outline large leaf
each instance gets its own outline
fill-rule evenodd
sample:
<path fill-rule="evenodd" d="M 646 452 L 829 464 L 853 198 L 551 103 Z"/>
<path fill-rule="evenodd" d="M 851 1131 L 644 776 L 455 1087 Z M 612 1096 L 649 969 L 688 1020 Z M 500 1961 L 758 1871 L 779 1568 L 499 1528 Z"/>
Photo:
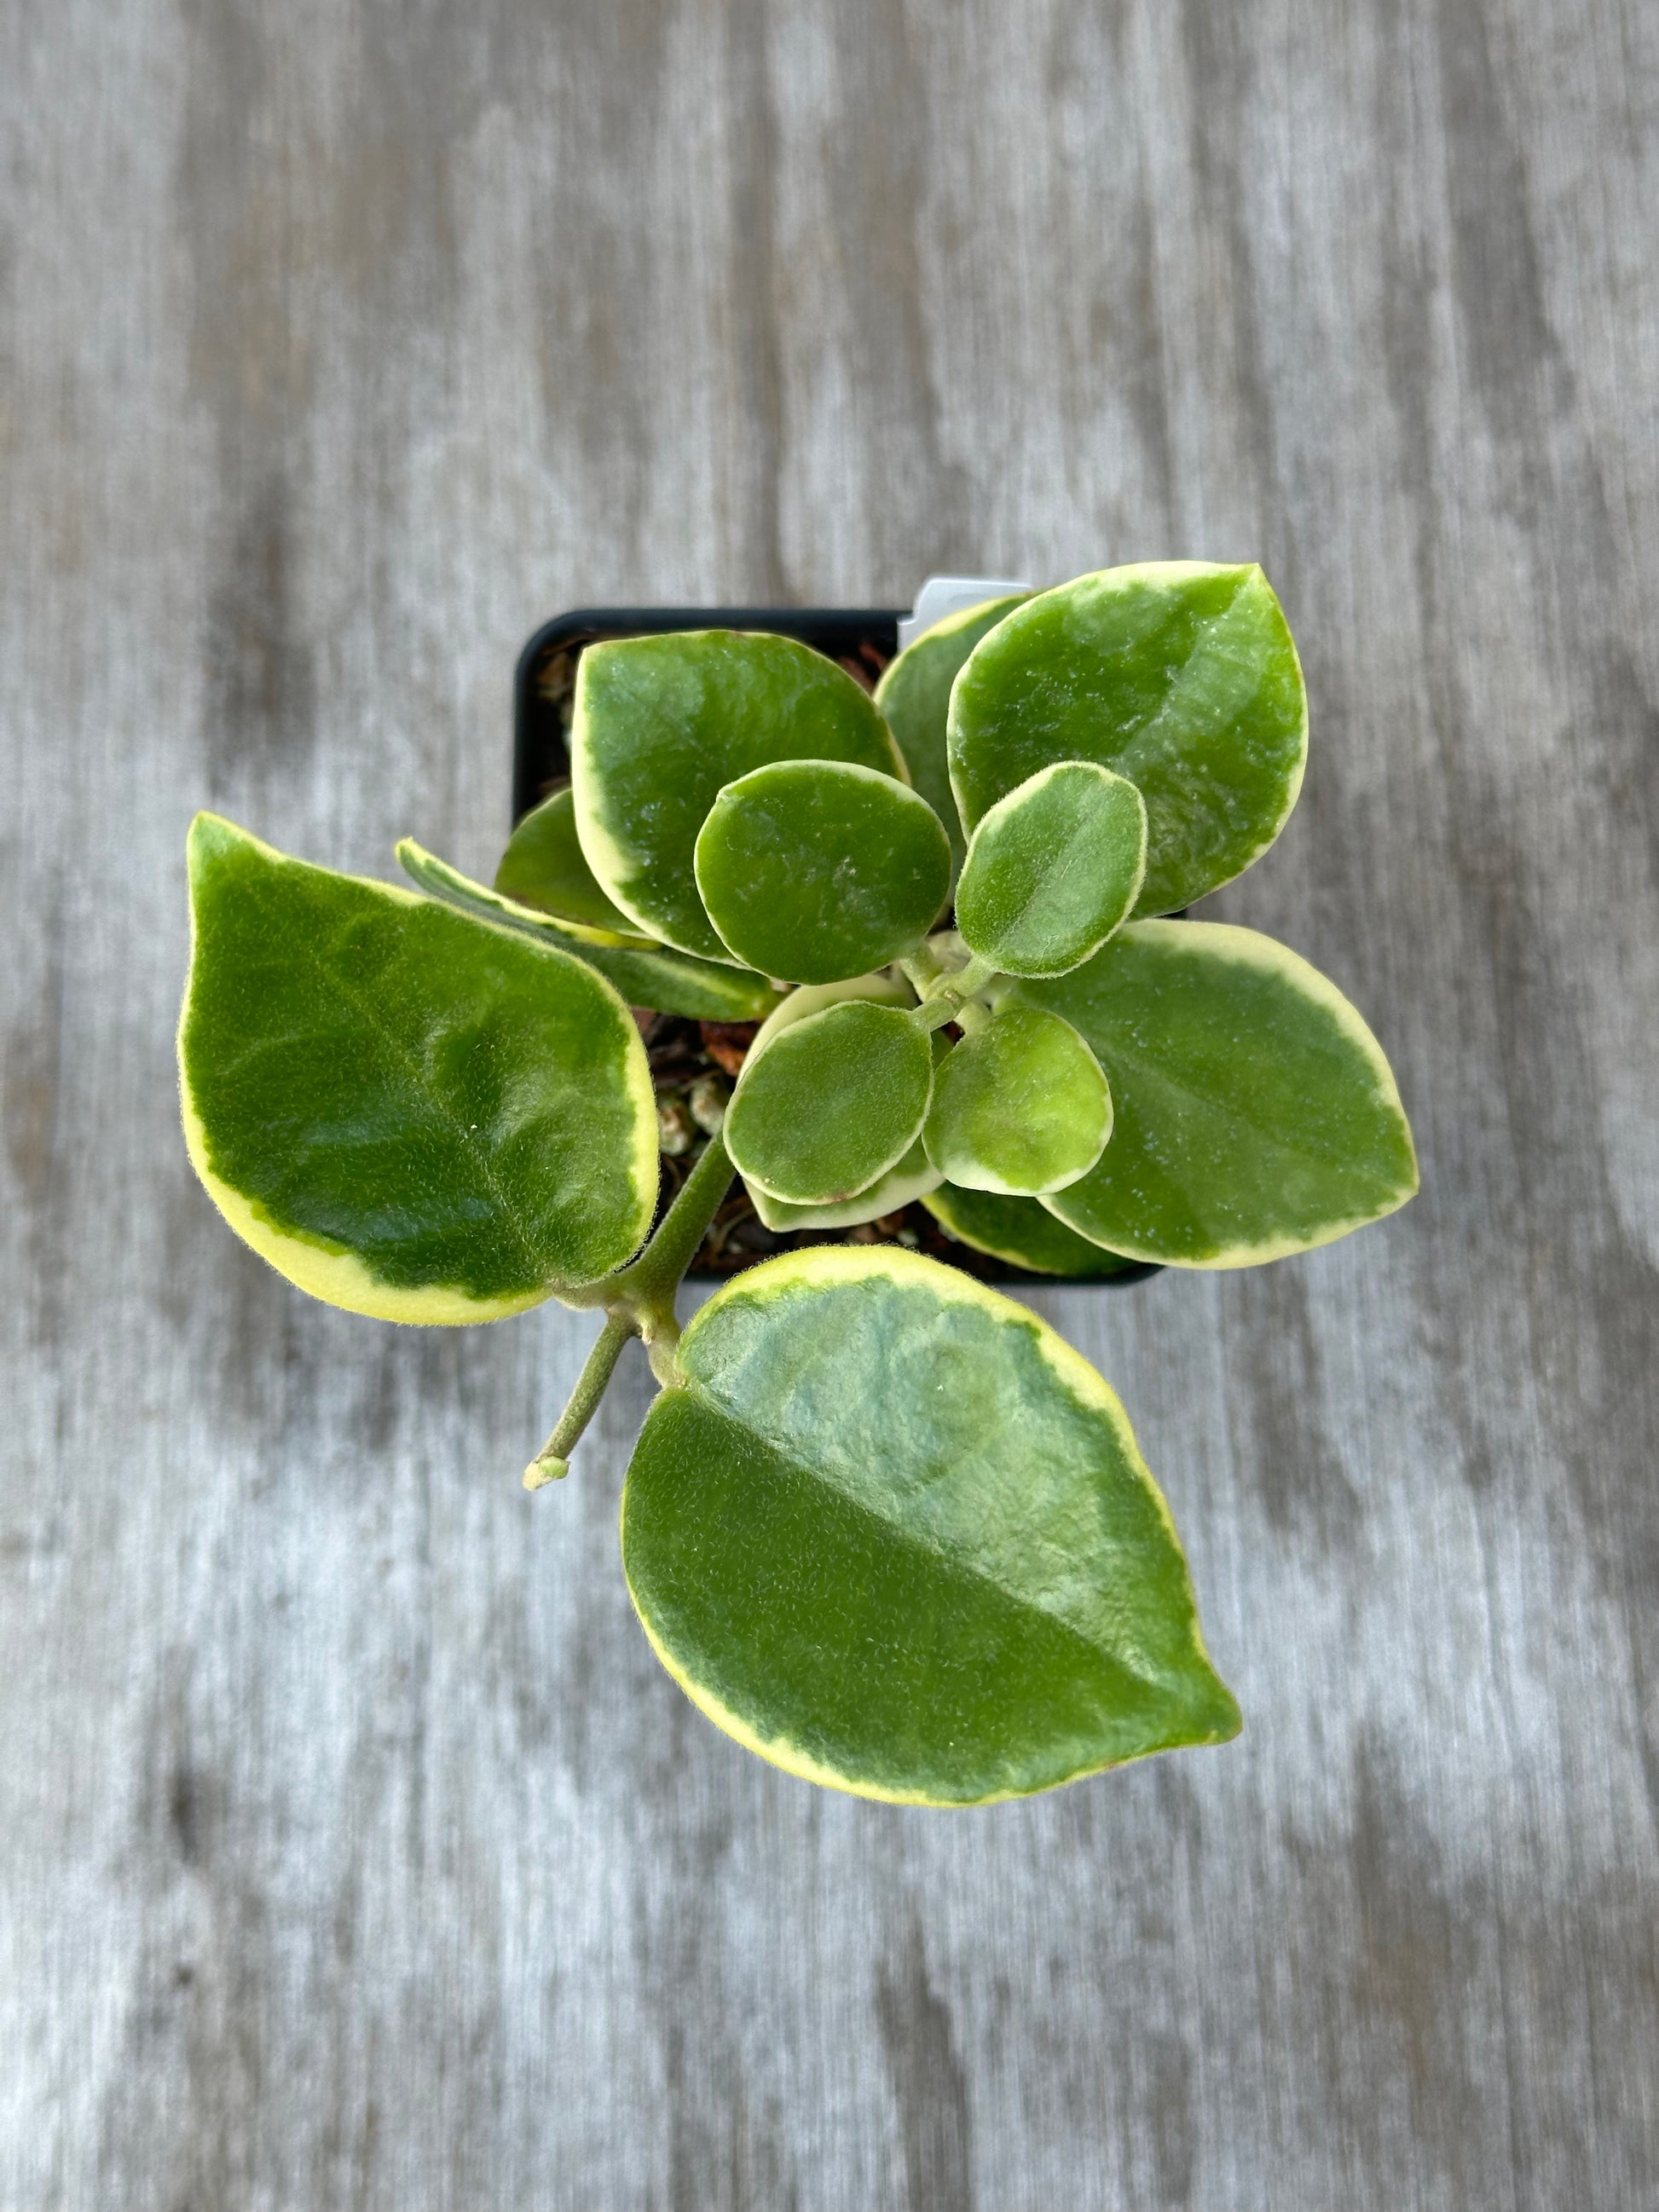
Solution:
<path fill-rule="evenodd" d="M 1058 1012 L 1085 1036 L 1108 1073 L 1116 1114 L 1112 1139 L 1097 1166 L 1044 1204 L 1063 1221 L 1109 1249 L 1134 1258 L 1203 1269 L 1247 1266 L 1324 1244 L 1403 1205 L 1419 1185 L 1411 1135 L 1387 1059 L 1356 1010 L 1327 978 L 1279 943 L 1249 930 L 1224 925 L 1159 921 L 1130 924 L 1085 966 L 1057 981 L 1013 986 L 1012 1000 Z"/>
<path fill-rule="evenodd" d="M 792 1204 L 817 1206 L 840 1203 L 866 1190 L 903 1158 L 921 1132 L 932 1091 L 932 1042 L 900 1010 L 860 997 L 782 1026 L 763 1047 L 750 1048 L 721 1127 L 730 1156 L 747 1182 Z"/>
<path fill-rule="evenodd" d="M 921 1195 L 921 1202 L 950 1234 L 966 1246 L 1038 1273 L 1089 1279 L 1103 1279 L 1137 1269 L 1137 1264 L 1093 1243 L 1058 1221 L 1037 1199 L 975 1191 L 945 1182 Z"/>
<path fill-rule="evenodd" d="M 1279 604 L 1259 567 L 1174 562 L 1121 568 L 1083 577 L 1016 608 L 975 648 L 952 690 L 949 742 L 951 778 L 964 823 L 971 830 L 994 803 L 1040 769 L 1065 759 L 1091 758 L 1134 782 L 1148 809 L 1148 861 L 1136 911 L 1152 915 L 1183 907 L 1237 875 L 1273 843 L 1300 790 L 1306 745 L 1306 698 L 1294 645 Z"/>
<path fill-rule="evenodd" d="M 1112 1100 L 1100 1065 L 1074 1026 L 1042 1008 L 1009 1004 L 958 1043 L 938 1068 L 924 1137 L 927 1156 L 950 1182 L 972 1189 L 1004 1194 L 1037 1194 L 1061 1190 L 1086 1173 L 1099 1158 L 1112 1132 Z"/>
<path fill-rule="evenodd" d="M 945 823 L 951 844 L 953 873 L 961 868 L 966 844 L 951 785 L 947 752 L 947 720 L 951 686 L 970 652 L 1002 617 L 1024 602 L 1024 594 L 985 602 L 933 625 L 889 664 L 878 685 L 874 697 L 903 754 L 914 785 Z"/>
<path fill-rule="evenodd" d="M 924 799 L 891 776 L 852 763 L 803 759 L 770 763 L 723 787 L 696 840 L 695 866 L 699 894 L 726 948 L 755 970 L 799 983 L 822 984 L 854 977 L 916 951 L 937 917 L 949 887 L 950 853 L 944 826 Z"/>
<path fill-rule="evenodd" d="M 764 977 L 732 966 L 717 964 L 660 948 L 645 951 L 602 941 L 599 933 L 526 907 L 465 876 L 409 838 L 396 848 L 400 865 L 422 890 L 460 910 L 577 957 L 605 975 L 630 1006 L 701 1019 L 730 1021 L 763 1019 L 781 1004 L 780 995 Z"/>
<path fill-rule="evenodd" d="M 696 1705 L 736 1740 L 793 1773 L 870 1797 L 956 1805 L 1026 1794 L 1164 1748 L 1222 1741 L 1237 1730 L 1237 1708 L 1205 1655 L 1186 1566 L 1167 1511 L 1115 1396 L 1090 1365 L 1033 1315 L 953 1270 L 892 1249 L 828 1247 L 767 1262 L 717 1293 L 688 1327 L 678 1350 L 685 1381 L 660 1395 L 645 1424 L 623 1490 L 621 1544 L 630 1591 L 653 1648 Z"/>
<path fill-rule="evenodd" d="M 606 896 L 589 869 L 577 836 L 573 792 L 567 784 L 533 808 L 516 825 L 495 873 L 494 889 L 516 903 L 559 917 L 578 932 L 584 930 L 598 933 L 592 941 L 649 947 L 656 940 L 642 935 Z"/>
<path fill-rule="evenodd" d="M 956 931 L 969 949 L 1006 974 L 1042 977 L 1063 974 L 1089 957 L 1127 920 L 1139 895 L 1146 864 L 1146 811 L 1135 785 L 1093 763 L 1067 760 L 1039 771 L 985 812 L 974 833 L 957 891 Z"/>
<path fill-rule="evenodd" d="M 773 635 L 712 630 L 605 641 L 587 647 L 579 663 L 570 742 L 578 830 L 587 861 L 607 895 L 646 932 L 687 952 L 718 961 L 731 957 L 703 908 L 694 875 L 696 836 L 722 787 L 772 761 L 812 758 L 850 762 L 903 778 L 903 762 L 868 694 L 834 662 L 793 641 Z"/>
<path fill-rule="evenodd" d="M 635 1024 L 615 991 L 582 962 L 389 886 L 337 874 L 286 858 L 224 820 L 198 815 L 189 840 L 194 943 L 178 1041 L 183 1112 L 191 1162 L 233 1229 L 290 1280 L 326 1302 L 386 1319 L 442 1324 L 495 1319 L 604 1275 L 629 1258 L 648 1231 L 658 1189 L 657 1124 L 647 1066 Z"/>

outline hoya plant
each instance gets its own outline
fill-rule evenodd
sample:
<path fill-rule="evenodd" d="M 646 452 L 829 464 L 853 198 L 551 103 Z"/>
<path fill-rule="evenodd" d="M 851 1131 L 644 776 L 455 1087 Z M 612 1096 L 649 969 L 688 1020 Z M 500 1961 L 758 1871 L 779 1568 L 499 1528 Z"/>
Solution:
<path fill-rule="evenodd" d="M 638 1616 L 663 1665 L 719 1728 L 794 1774 L 876 1798 L 957 1805 L 1031 1792 L 1156 1751 L 1226 1739 L 1240 1716 L 1207 1656 L 1172 1520 L 1113 1390 L 1030 1310 L 873 1230 L 919 1200 L 960 1244 L 1042 1273 L 1085 1276 L 1134 1263 L 1230 1269 L 1309 1250 L 1391 1212 L 1417 1187 L 1413 1144 L 1388 1061 L 1356 1009 L 1297 953 L 1251 930 L 1176 916 L 1264 854 L 1296 803 L 1307 748 L 1305 690 L 1285 616 L 1259 568 L 1180 562 L 1115 568 L 939 623 L 890 663 L 873 697 L 838 665 L 786 638 L 710 630 L 593 644 L 576 675 L 568 780 L 520 823 L 489 887 L 407 841 L 398 850 L 413 890 L 313 867 L 207 814 L 190 833 L 193 949 L 179 1040 L 185 1131 L 199 1176 L 237 1233 L 301 1289 L 362 1315 L 426 1325 L 493 1322 L 551 1297 L 604 1317 L 575 1393 L 524 1479 L 532 1489 L 562 1475 L 629 1338 L 642 1339 L 659 1389 L 634 1451 L 621 1501 L 622 1562 Z M 729 1096 L 702 1085 L 701 1152 L 668 1146 L 641 1032 L 653 1013 L 693 1018 L 746 1041 Z M 727 1282 L 681 1329 L 676 1290 L 738 1176 L 768 1231 L 813 1235 Z"/>

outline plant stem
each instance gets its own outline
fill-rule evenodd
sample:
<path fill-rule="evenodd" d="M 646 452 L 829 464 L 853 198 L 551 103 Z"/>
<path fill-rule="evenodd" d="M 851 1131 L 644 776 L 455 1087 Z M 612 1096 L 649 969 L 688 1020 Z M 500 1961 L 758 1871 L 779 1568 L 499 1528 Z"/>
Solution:
<path fill-rule="evenodd" d="M 957 1017 L 960 1008 L 994 980 L 999 973 L 991 962 L 975 954 L 960 969 L 943 974 L 935 980 L 920 1005 L 910 1011 L 908 1019 L 925 1033 L 939 1028 Z"/>
<path fill-rule="evenodd" d="M 943 972 L 941 963 L 930 945 L 924 944 L 913 957 L 900 959 L 897 965 L 915 992 L 919 1000 L 925 999 Z"/>
<path fill-rule="evenodd" d="M 736 1175 L 720 1133 L 713 1134 L 646 1249 L 629 1266 L 606 1280 L 605 1303 L 611 1310 L 621 1304 L 635 1311 L 641 1321 L 672 1319 L 674 1294 Z M 648 1346 L 653 1340 L 649 1329 L 641 1329 Z"/>
<path fill-rule="evenodd" d="M 544 1448 L 525 1473 L 525 1487 L 533 1490 L 568 1473 L 568 1456 L 600 1402 L 625 1341 L 635 1335 L 644 1340 L 655 1378 L 666 1388 L 680 1380 L 675 1350 L 681 1331 L 674 1310 L 677 1289 L 733 1180 L 735 1170 L 719 1133 L 710 1139 L 644 1251 L 629 1267 L 566 1297 L 569 1304 L 604 1307 L 608 1316 L 565 1408 Z"/>
<path fill-rule="evenodd" d="M 592 1349 L 572 1395 L 546 1443 L 526 1470 L 523 1479 L 524 1487 L 532 1491 L 568 1474 L 568 1456 L 597 1409 L 624 1345 L 636 1332 L 633 1319 L 625 1312 L 611 1312 Z"/>

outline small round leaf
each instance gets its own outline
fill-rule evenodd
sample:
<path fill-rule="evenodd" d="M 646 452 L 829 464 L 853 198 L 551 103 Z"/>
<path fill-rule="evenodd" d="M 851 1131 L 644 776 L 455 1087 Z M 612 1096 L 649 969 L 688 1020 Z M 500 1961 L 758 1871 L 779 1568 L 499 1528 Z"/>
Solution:
<path fill-rule="evenodd" d="M 781 1233 L 821 1229 L 850 1229 L 899 1212 L 913 1201 L 936 1191 L 944 1180 L 927 1158 L 920 1138 L 899 1162 L 856 1197 L 833 1206 L 797 1206 L 774 1198 L 756 1185 L 748 1189 L 758 1218 L 767 1228 Z M 1068 1236 L 1059 1223 L 1042 1214 L 1050 1229 Z"/>
<path fill-rule="evenodd" d="M 1091 1365 L 1030 1312 L 953 1270 L 901 1250 L 828 1246 L 767 1262 L 715 1293 L 690 1323 L 678 1347 L 684 1382 L 659 1396 L 646 1422 L 624 1485 L 620 1535 L 629 1591 L 656 1654 L 701 1711 L 741 1744 L 795 1775 L 867 1796 L 914 1803 L 968 1804 L 1030 1793 L 1162 1749 L 1220 1741 L 1237 1732 L 1238 1709 L 1204 1651 L 1189 1577 L 1170 1516 L 1116 1397 Z"/>
<path fill-rule="evenodd" d="M 722 1129 L 728 1152 L 744 1179 L 775 1197 L 797 1205 L 835 1205 L 858 1194 L 903 1158 L 921 1131 L 932 1089 L 933 1054 L 930 1042 L 899 1009 L 861 999 L 841 1003 L 780 1029 L 763 1051 L 750 1051 L 727 1109 Z"/>
<path fill-rule="evenodd" d="M 975 831 L 956 895 L 956 927 L 966 945 L 1006 974 L 1039 978 L 1062 975 L 1090 957 L 1128 917 L 1139 893 L 1146 866 L 1146 817 L 1145 804 L 1133 783 L 1092 763 L 1071 760 L 1040 770 L 987 811 Z"/>
<path fill-rule="evenodd" d="M 1035 1007 L 1010 1006 L 956 1046 L 938 1069 L 924 1137 L 928 1157 L 948 1181 L 972 1189 L 1028 1195 L 1059 1191 L 1086 1174 L 1100 1157 L 1112 1130 L 1112 1101 L 1104 1075 L 1087 1044 L 1069 1023 Z"/>
<path fill-rule="evenodd" d="M 725 945 L 744 964 L 763 974 L 804 984 L 823 984 L 856 976 L 915 951 L 926 936 L 949 892 L 950 853 L 945 829 L 927 801 L 893 777 L 854 763 L 799 759 L 766 765 L 723 787 L 696 840 L 695 863 L 698 893 Z"/>
<path fill-rule="evenodd" d="M 903 776 L 903 760 L 868 693 L 837 664 L 795 641 L 772 635 L 709 630 L 607 641 L 586 647 L 578 665 L 570 745 L 577 827 L 584 854 L 607 896 L 645 932 L 682 951 L 719 961 L 731 958 L 698 895 L 693 866 L 697 835 L 722 787 L 769 762 L 793 759 L 842 760 Z"/>
<path fill-rule="evenodd" d="M 516 826 L 495 875 L 494 890 L 511 900 L 599 934 L 595 941 L 615 945 L 651 945 L 655 940 L 641 934 L 635 924 L 611 901 L 591 872 L 577 836 L 573 790 L 568 785 L 535 806 Z"/>

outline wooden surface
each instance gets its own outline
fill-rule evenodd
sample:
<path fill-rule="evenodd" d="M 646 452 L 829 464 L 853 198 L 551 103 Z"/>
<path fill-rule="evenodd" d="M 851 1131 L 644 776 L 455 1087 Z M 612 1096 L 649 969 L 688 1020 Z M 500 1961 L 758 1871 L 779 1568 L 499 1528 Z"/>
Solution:
<path fill-rule="evenodd" d="M 15 0 L 6 14 L 3 501 L 5 1277 L 0 1654 L 0 2205 L 198 2212 L 635 2208 L 1628 2208 L 1659 2202 L 1659 1456 L 1656 1431 L 1659 549 L 1659 11 L 1636 0 L 1276 0 L 1259 6 L 482 0 Z M 1303 644 L 1315 715 L 1306 793 L 1277 852 L 1212 908 L 1281 934 L 1354 994 L 1391 1052 L 1422 1144 L 1424 1195 L 1385 1227 L 1270 1270 L 1037 1301 L 1121 1388 L 1185 1536 L 1213 1651 L 1246 1710 L 1244 1736 L 1013 1808 L 939 1816 L 823 1796 L 747 1758 L 690 1711 L 634 1626 L 615 1554 L 617 1489 L 648 1383 L 634 1358 L 568 1484 L 526 1499 L 517 1474 L 573 1379 L 592 1323 L 552 1309 L 477 1334 L 400 1332 L 311 1306 L 233 1242 L 191 1178 L 175 1126 L 170 1036 L 185 952 L 182 834 L 204 801 L 317 860 L 383 873 L 401 831 L 483 869 L 506 827 L 512 660 L 534 623 L 578 601 L 896 601 L 935 567 L 1059 578 L 1115 559 L 1183 554 L 1264 560 Z"/>

